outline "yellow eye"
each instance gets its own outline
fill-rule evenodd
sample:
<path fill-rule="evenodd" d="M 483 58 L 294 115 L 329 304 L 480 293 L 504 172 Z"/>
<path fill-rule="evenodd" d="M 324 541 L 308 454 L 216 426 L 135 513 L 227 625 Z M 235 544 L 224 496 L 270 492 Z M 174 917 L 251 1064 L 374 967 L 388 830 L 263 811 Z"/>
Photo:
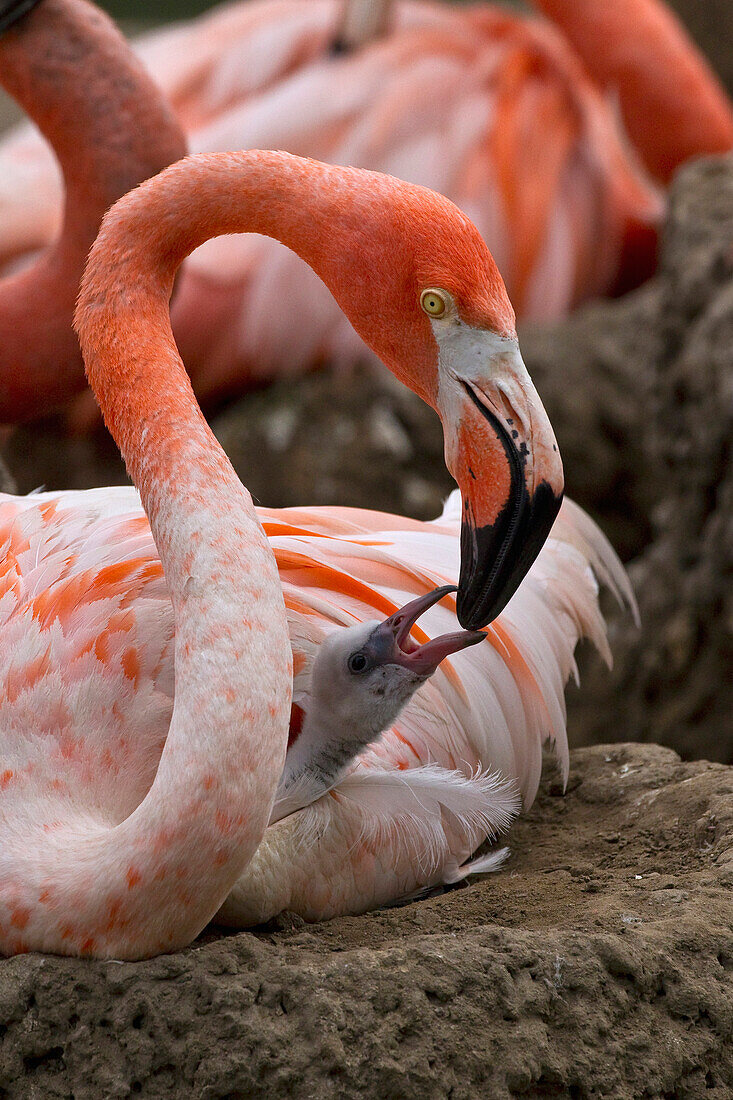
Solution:
<path fill-rule="evenodd" d="M 430 317 L 441 317 L 446 311 L 448 303 L 446 292 L 437 289 L 429 288 L 421 292 L 420 303 L 422 308 Z"/>

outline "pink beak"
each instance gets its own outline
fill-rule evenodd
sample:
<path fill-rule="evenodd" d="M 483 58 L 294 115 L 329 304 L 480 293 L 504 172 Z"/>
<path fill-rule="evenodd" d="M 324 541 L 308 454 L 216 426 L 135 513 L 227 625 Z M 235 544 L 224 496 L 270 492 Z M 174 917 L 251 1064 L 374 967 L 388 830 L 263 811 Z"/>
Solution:
<path fill-rule="evenodd" d="M 419 646 L 410 636 L 411 628 L 422 614 L 448 594 L 458 590 L 455 585 L 445 585 L 409 602 L 373 630 L 364 648 L 375 664 L 395 664 L 410 670 L 420 677 L 429 678 L 445 658 L 458 651 L 482 641 L 486 636 L 483 632 L 463 630 L 439 636 Z"/>

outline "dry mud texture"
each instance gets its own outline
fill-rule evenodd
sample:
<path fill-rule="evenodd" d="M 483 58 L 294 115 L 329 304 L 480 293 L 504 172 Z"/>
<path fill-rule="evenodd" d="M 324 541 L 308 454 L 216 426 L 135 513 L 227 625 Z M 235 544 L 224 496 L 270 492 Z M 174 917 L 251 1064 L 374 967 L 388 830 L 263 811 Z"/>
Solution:
<path fill-rule="evenodd" d="M 507 1098 L 731 1100 L 733 1078 L 733 768 L 704 762 L 683 763 L 672 751 L 657 746 L 615 745 L 574 751 L 568 795 L 550 778 L 544 782 L 538 801 L 509 837 L 514 852 L 503 870 L 483 881 L 400 908 L 308 926 L 284 916 L 263 932 L 220 936 L 213 930 L 181 954 L 133 964 L 26 956 L 0 962 L 0 1096 L 5 1100 L 120 1097 L 280 1098 L 465 1098 Z"/>
<path fill-rule="evenodd" d="M 597 518 L 630 568 L 644 624 L 637 635 L 626 621 L 616 620 L 612 628 L 616 667 L 611 677 L 589 659 L 584 670 L 586 691 L 571 694 L 571 736 L 576 744 L 629 739 L 667 743 L 685 756 L 733 762 L 733 685 L 730 632 L 733 616 L 733 471 L 730 460 L 733 378 L 733 161 L 720 157 L 688 166 L 675 182 L 657 278 L 625 299 L 591 305 L 561 324 L 523 331 L 520 343 L 556 430 L 565 462 L 568 492 Z M 300 503 L 342 503 L 407 513 L 425 518 L 435 515 L 452 484 L 443 464 L 441 430 L 434 414 L 384 372 L 365 370 L 349 377 L 324 373 L 282 383 L 234 403 L 213 417 L 214 428 L 256 499 L 272 507 Z M 22 492 L 37 486 L 79 487 L 125 480 L 119 457 L 108 438 L 66 440 L 49 424 L 18 431 L 5 447 L 5 458 Z"/>

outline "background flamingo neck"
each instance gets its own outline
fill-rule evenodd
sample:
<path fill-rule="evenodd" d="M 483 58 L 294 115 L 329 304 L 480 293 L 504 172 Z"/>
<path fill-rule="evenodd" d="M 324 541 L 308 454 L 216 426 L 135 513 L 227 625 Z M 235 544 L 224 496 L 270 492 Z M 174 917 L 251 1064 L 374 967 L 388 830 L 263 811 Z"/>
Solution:
<path fill-rule="evenodd" d="M 53 148 L 65 177 L 66 197 L 62 235 L 49 252 L 31 269 L 0 284 L 0 421 L 19 419 L 39 410 L 39 395 L 46 407 L 63 399 L 84 385 L 81 359 L 71 323 L 74 302 L 85 260 L 105 211 L 123 193 L 185 154 L 185 139 L 169 107 L 113 23 L 102 12 L 84 0 L 45 0 L 0 36 L 0 80 L 7 91 L 31 117 Z"/>
<path fill-rule="evenodd" d="M 625 128 L 650 174 L 666 184 L 680 165 L 692 157 L 727 151 L 733 146 L 733 110 L 723 87 L 671 9 L 659 0 L 532 0 L 533 5 L 545 13 L 562 31 L 596 83 L 618 97 Z"/>

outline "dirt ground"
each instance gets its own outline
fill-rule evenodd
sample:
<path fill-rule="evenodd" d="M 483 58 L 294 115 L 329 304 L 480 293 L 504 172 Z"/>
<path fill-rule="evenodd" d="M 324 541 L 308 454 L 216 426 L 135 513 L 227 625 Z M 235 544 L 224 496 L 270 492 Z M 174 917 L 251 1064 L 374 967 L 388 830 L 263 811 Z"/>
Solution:
<path fill-rule="evenodd" d="M 682 763 L 672 751 L 655 746 L 620 745 L 574 751 L 566 797 L 549 777 L 532 811 L 517 823 L 509 839 L 514 853 L 501 871 L 483 881 L 403 907 L 311 926 L 285 918 L 255 934 L 217 935 L 213 929 L 183 953 L 134 965 L 25 955 L 0 966 L 0 1095 L 6 1100 L 119 1097 L 181 1098 L 345 1098 L 366 1096 L 398 1100 L 554 1097 L 569 1100 L 650 1098 L 730 1100 L 733 1088 L 733 770 L 717 763 Z"/>

